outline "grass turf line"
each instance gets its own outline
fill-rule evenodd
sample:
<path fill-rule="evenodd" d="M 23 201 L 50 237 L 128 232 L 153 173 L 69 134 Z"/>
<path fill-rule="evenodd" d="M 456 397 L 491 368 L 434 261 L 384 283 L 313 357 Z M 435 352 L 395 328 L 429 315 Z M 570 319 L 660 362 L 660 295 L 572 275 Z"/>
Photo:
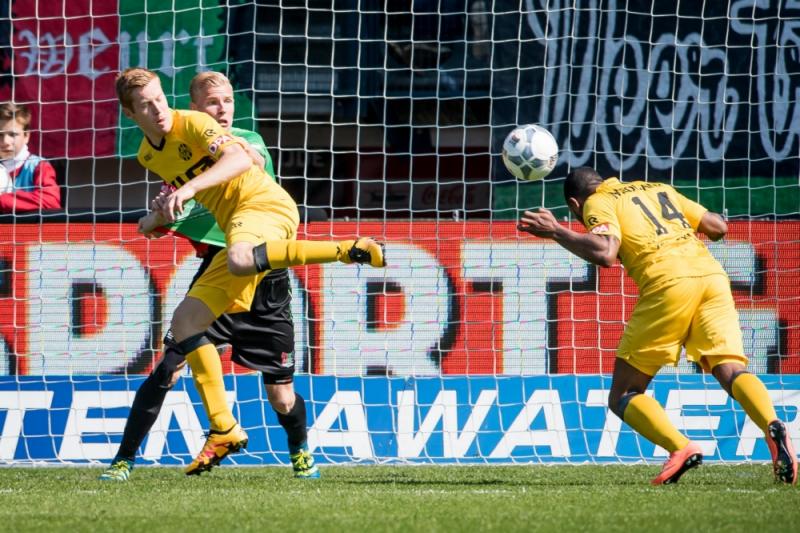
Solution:
<path fill-rule="evenodd" d="M 208 531 L 463 531 L 756 531 L 765 527 L 777 531 L 796 531 L 800 520 L 800 489 L 774 484 L 768 464 L 751 465 L 707 465 L 687 473 L 678 486 L 650 487 L 649 480 L 659 471 L 657 466 L 402 466 L 322 467 L 323 479 L 314 481 L 293 479 L 289 468 L 219 468 L 204 476 L 188 478 L 177 468 L 137 468 L 128 483 L 98 482 L 99 468 L 0 468 L 0 522 L 4 531 L 185 531 L 192 528 Z"/>

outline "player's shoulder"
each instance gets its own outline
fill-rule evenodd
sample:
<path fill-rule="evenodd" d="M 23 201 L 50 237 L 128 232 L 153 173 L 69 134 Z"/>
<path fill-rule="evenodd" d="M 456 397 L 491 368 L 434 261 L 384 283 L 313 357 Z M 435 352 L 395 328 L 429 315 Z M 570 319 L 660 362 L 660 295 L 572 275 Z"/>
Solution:
<path fill-rule="evenodd" d="M 249 137 L 258 136 L 260 137 L 258 133 L 254 131 L 233 126 L 229 128 L 230 133 L 236 136 L 245 138 Z"/>
<path fill-rule="evenodd" d="M 173 136 L 184 142 L 203 145 L 222 138 L 222 142 L 228 142 L 230 138 L 227 131 L 221 126 L 210 116 L 203 112 L 188 110 L 178 110 L 176 114 L 175 126 L 172 132 Z"/>
<path fill-rule="evenodd" d="M 639 181 L 638 185 L 642 192 L 652 195 L 666 195 L 674 201 L 682 196 L 673 186 L 668 183 L 657 181 Z"/>
<path fill-rule="evenodd" d="M 614 197 L 618 195 L 619 191 L 631 186 L 631 183 L 625 183 L 615 177 L 611 177 L 605 179 L 596 189 L 594 193 L 589 198 L 598 199 L 608 197 Z"/>
<path fill-rule="evenodd" d="M 608 224 L 618 218 L 616 213 L 617 209 L 616 201 L 612 195 L 605 194 L 601 191 L 597 191 L 588 197 L 583 206 L 583 219 L 587 229 L 592 230 L 597 226 L 602 225 L 604 230 L 608 230 Z"/>
<path fill-rule="evenodd" d="M 199 120 L 205 117 L 210 117 L 205 113 L 200 111 L 184 109 L 178 109 L 173 111 L 185 120 Z"/>
<path fill-rule="evenodd" d="M 601 183 L 594 192 L 586 200 L 585 204 L 588 206 L 595 206 L 604 204 L 615 199 L 618 195 L 617 191 L 622 184 L 617 178 L 608 178 Z"/>
<path fill-rule="evenodd" d="M 176 110 L 176 114 L 182 126 L 186 127 L 195 125 L 202 126 L 214 121 L 209 115 L 201 111 L 187 110 Z"/>
<path fill-rule="evenodd" d="M 260 151 L 266 151 L 266 146 L 263 139 L 260 134 L 256 131 L 233 127 L 228 130 L 234 136 L 245 140 L 246 142 Z"/>
<path fill-rule="evenodd" d="M 624 182 L 616 178 L 608 178 L 599 186 L 593 196 L 618 200 L 641 193 L 660 192 L 667 191 L 674 193 L 675 189 L 667 183 L 652 181 L 637 180 Z"/>
<path fill-rule="evenodd" d="M 644 189 L 663 190 L 667 190 L 674 191 L 675 189 L 668 183 L 661 181 L 645 181 L 641 180 L 637 182 Z"/>

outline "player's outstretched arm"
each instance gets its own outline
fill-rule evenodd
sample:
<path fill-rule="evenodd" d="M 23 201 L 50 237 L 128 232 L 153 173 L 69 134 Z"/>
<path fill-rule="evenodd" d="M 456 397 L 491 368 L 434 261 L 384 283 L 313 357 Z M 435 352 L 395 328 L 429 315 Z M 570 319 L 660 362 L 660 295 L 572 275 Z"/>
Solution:
<path fill-rule="evenodd" d="M 713 241 L 717 241 L 724 237 L 727 233 L 728 229 L 727 225 L 723 218 L 718 214 L 708 211 L 703 214 L 697 229 L 697 230 L 705 235 Z"/>
<path fill-rule="evenodd" d="M 618 252 L 620 243 L 616 237 L 607 235 L 599 235 L 579 233 L 561 225 L 548 209 L 540 208 L 535 211 L 525 211 L 518 225 L 519 230 L 544 238 L 552 239 L 572 253 L 591 263 L 604 267 L 614 266 Z"/>
<path fill-rule="evenodd" d="M 593 264 L 603 267 L 610 267 L 615 264 L 620 244 L 616 237 L 608 235 L 594 235 L 575 232 L 566 228 L 561 228 L 563 229 L 554 236 L 554 240 L 572 253 Z"/>
<path fill-rule="evenodd" d="M 197 192 L 219 185 L 226 183 L 248 170 L 252 165 L 252 161 L 244 147 L 237 143 L 226 146 L 221 156 L 213 165 L 189 182 L 192 186 L 193 190 Z"/>
<path fill-rule="evenodd" d="M 166 198 L 166 203 L 161 211 L 167 222 L 175 222 L 177 214 L 183 214 L 183 204 L 194 197 L 196 193 L 218 185 L 226 183 L 248 170 L 252 166 L 252 161 L 243 147 L 237 143 L 227 146 L 219 159 L 209 168 L 176 190 Z"/>

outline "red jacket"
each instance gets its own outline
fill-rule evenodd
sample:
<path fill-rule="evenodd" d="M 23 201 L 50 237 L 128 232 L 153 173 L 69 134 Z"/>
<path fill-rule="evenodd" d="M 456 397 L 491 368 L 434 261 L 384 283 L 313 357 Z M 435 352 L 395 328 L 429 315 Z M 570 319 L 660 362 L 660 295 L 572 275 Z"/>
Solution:
<path fill-rule="evenodd" d="M 6 194 L 0 194 L 0 212 L 5 213 L 33 212 L 46 209 L 61 209 L 61 201 L 60 188 L 56 180 L 55 170 L 49 162 L 32 154 L 20 167 L 9 173 L 9 177 L 14 180 L 14 191 Z"/>

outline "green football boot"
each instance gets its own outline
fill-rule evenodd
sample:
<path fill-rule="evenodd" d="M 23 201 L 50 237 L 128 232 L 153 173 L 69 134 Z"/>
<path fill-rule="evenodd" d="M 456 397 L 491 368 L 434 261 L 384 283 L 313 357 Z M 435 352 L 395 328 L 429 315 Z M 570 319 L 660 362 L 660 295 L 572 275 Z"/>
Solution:
<path fill-rule="evenodd" d="M 134 462 L 126 459 L 116 458 L 106 470 L 97 478 L 102 481 L 109 481 L 124 482 L 128 480 L 134 467 Z"/>
<path fill-rule="evenodd" d="M 294 449 L 290 449 L 290 458 L 293 468 L 295 478 L 302 479 L 316 479 L 320 478 L 320 472 L 308 448 L 306 443 Z"/>

